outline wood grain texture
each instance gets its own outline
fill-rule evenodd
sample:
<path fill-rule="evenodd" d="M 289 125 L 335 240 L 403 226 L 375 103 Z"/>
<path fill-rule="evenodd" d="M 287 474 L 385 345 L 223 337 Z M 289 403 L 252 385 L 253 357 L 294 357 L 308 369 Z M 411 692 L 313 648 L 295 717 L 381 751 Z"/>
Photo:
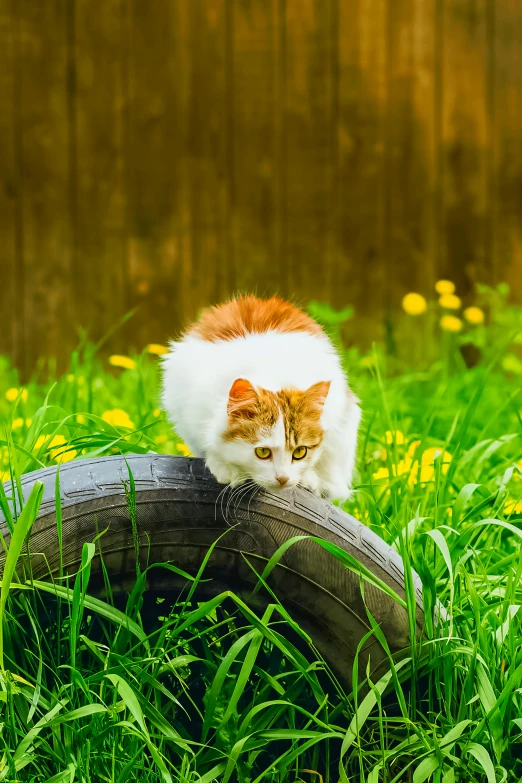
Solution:
<path fill-rule="evenodd" d="M 391 301 L 387 302 L 390 310 L 396 309 L 403 294 L 411 290 L 432 296 L 437 273 L 436 240 L 438 230 L 435 191 L 437 187 L 436 152 L 435 74 L 436 6 L 434 2 L 418 2 L 414 0 L 395 0 L 392 15 L 388 15 L 388 62 L 387 135 L 386 144 L 388 149 L 386 231 L 385 242 L 390 270 L 393 274 L 390 284 Z"/>
<path fill-rule="evenodd" d="M 331 20 L 334 4 L 331 0 L 286 0 L 284 21 L 285 35 L 284 78 L 284 182 L 285 250 L 289 290 L 301 303 L 312 299 L 327 300 L 331 293 L 330 256 L 332 224 L 332 211 L 331 207 L 332 179 L 331 172 L 334 137 L 334 103 L 332 60 L 332 49 L 335 45 Z"/>
<path fill-rule="evenodd" d="M 0 103 L 0 149 L 2 153 L 2 163 L 0 170 L 0 309 L 2 315 L 2 327 L 0 331 L 0 354 L 8 355 L 18 367 L 22 361 L 20 338 L 20 331 L 23 315 L 19 310 L 23 307 L 23 299 L 20 289 L 21 285 L 19 245 L 21 234 L 19 203 L 20 180 L 18 139 L 16 135 L 17 107 L 16 103 L 17 27 L 13 3 L 4 3 L 0 8 Z"/>
<path fill-rule="evenodd" d="M 202 307 L 241 291 L 283 295 L 305 304 L 310 298 L 356 309 L 345 336 L 365 345 L 386 335 L 404 294 L 413 289 L 431 297 L 436 278 L 451 277 L 467 303 L 473 299 L 474 283 L 509 281 L 513 298 L 522 301 L 522 8 L 519 0 L 155 0 L 105 0 L 94 15 L 89 0 L 0 0 L 0 217 L 1 311 L 0 350 L 29 371 L 43 357 L 58 356 L 65 362 L 82 326 L 97 340 L 134 307 L 137 312 L 105 348 L 119 352 L 166 340 L 195 318 Z"/>
<path fill-rule="evenodd" d="M 494 126 L 494 144 L 491 168 L 493 173 L 491 215 L 492 223 L 492 276 L 494 280 L 506 280 L 510 285 L 512 294 L 518 301 L 522 302 L 522 44 L 522 5 L 516 0 L 497 0 L 491 22 L 494 27 L 491 44 L 494 49 L 494 63 L 491 108 Z"/>
<path fill-rule="evenodd" d="M 487 76 L 488 60 L 486 18 L 486 0 L 452 0 L 444 4 L 442 59 L 442 145 L 443 233 L 444 241 L 440 262 L 440 277 L 450 277 L 456 282 L 460 293 L 471 292 L 474 282 L 489 282 L 491 265 L 486 255 L 488 244 L 488 224 L 486 212 L 488 201 L 488 183 L 487 148 L 492 142 L 487 97 Z"/>
<path fill-rule="evenodd" d="M 383 336 L 383 315 L 387 296 L 388 260 L 385 244 L 386 206 L 386 106 L 388 83 L 387 5 L 385 0 L 355 0 L 351 3 L 340 2 L 339 33 L 339 124 L 338 131 L 339 223 L 338 240 L 341 260 L 337 270 L 335 285 L 337 304 L 355 304 L 361 333 L 366 340 Z"/>
<path fill-rule="evenodd" d="M 232 27 L 233 31 L 232 90 L 233 111 L 231 172 L 231 215 L 232 245 L 235 290 L 240 292 L 255 291 L 261 296 L 287 292 L 286 263 L 281 246 L 281 224 L 285 219 L 281 196 L 284 161 L 280 158 L 280 81 L 283 77 L 282 68 L 280 3 L 269 1 L 260 3 L 255 0 L 238 0 L 233 6 Z"/>
<path fill-rule="evenodd" d="M 72 179 L 70 108 L 68 98 L 71 91 L 71 4 L 63 0 L 49 0 L 44 3 L 35 3 L 30 0 L 19 0 L 16 5 L 19 28 L 19 78 L 18 83 L 20 152 L 22 161 L 21 186 L 21 207 L 23 232 L 21 262 L 24 286 L 23 295 L 23 352 L 29 366 L 42 357 L 66 356 L 76 341 L 71 301 L 74 242 L 71 215 L 71 189 Z"/>
<path fill-rule="evenodd" d="M 71 195 L 74 223 L 74 317 L 78 325 L 86 329 L 91 339 L 100 340 L 125 313 L 126 305 L 126 200 L 125 122 L 128 109 L 126 90 L 126 45 L 125 28 L 127 0 L 105 0 L 94 15 L 89 0 L 76 0 L 74 7 L 73 32 L 75 72 L 73 103 L 71 144 L 74 162 L 74 191 Z"/>

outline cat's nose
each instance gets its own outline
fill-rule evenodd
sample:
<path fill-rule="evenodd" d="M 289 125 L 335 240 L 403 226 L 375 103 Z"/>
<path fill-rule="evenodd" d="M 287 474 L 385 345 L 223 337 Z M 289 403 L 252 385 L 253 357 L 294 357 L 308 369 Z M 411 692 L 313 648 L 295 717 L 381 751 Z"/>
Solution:
<path fill-rule="evenodd" d="M 283 486 L 288 482 L 289 478 L 288 476 L 276 476 L 276 478 L 280 485 Z"/>

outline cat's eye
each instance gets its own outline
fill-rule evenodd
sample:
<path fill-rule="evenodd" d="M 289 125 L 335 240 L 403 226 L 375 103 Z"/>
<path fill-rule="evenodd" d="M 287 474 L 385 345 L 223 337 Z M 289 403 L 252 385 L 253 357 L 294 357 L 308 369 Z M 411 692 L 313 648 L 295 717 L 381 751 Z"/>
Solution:
<path fill-rule="evenodd" d="M 292 454 L 294 460 L 300 460 L 304 458 L 306 456 L 307 452 L 307 447 L 305 446 L 299 446 L 294 450 L 293 455 Z"/>
<path fill-rule="evenodd" d="M 256 447 L 255 452 L 256 456 L 260 459 L 265 460 L 269 459 L 272 455 L 272 450 L 266 447 Z"/>

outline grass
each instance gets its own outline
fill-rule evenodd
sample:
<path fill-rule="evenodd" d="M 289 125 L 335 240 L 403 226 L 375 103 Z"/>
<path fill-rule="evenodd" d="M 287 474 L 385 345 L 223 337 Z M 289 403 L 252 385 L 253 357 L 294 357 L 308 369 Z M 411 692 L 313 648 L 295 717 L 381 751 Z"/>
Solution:
<path fill-rule="evenodd" d="M 388 347 L 377 346 L 365 356 L 352 347 L 344 353 L 352 380 L 365 408 L 356 492 L 346 508 L 396 548 L 423 579 L 426 616 L 425 640 L 413 644 L 409 656 L 374 683 L 368 675 L 365 690 L 344 689 L 314 650 L 294 646 L 295 634 L 303 634 L 275 597 L 262 615 L 228 591 L 207 602 L 198 599 L 199 576 L 187 575 L 184 598 L 152 606 L 144 588 L 146 573 L 137 569 L 135 587 L 123 605 L 89 595 L 89 574 L 97 542 L 85 542 L 79 574 L 47 585 L 14 568 L 40 503 L 41 487 L 10 518 L 7 496 L 19 500 L 19 476 L 43 466 L 106 453 L 144 452 L 187 453 L 157 407 L 157 357 L 146 349 L 138 356 L 103 359 L 86 343 L 73 355 L 63 377 L 43 365 L 22 391 L 16 372 L 4 359 L 0 371 L 0 469 L 7 488 L 0 501 L 12 533 L 0 594 L 0 781 L 181 782 L 295 783 L 386 782 L 487 783 L 522 780 L 522 545 L 521 390 L 517 348 L 522 332 L 522 311 L 507 304 L 505 290 L 481 290 L 479 303 L 487 313 L 486 323 L 446 332 L 438 329 L 439 304 L 430 303 L 426 313 L 398 318 Z M 343 318 L 325 306 L 311 306 L 336 339 L 341 340 Z M 437 599 L 447 611 L 443 623 L 433 621 Z M 129 505 L 133 505 L 133 486 L 129 483 Z"/>

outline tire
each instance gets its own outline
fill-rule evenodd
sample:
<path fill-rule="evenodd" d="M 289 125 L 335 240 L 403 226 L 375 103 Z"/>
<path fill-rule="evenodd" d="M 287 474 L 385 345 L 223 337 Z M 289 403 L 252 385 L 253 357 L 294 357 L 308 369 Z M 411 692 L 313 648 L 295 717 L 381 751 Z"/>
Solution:
<path fill-rule="evenodd" d="M 102 557 L 115 593 L 129 591 L 135 579 L 135 549 L 123 481 L 128 480 L 127 463 L 133 474 L 136 490 L 137 528 L 140 541 L 142 564 L 171 561 L 182 570 L 195 574 L 211 544 L 223 533 L 209 560 L 197 593 L 206 599 L 228 589 L 249 600 L 259 603 L 265 591 L 260 589 L 254 600 L 250 594 L 258 579 L 248 562 L 260 573 L 268 560 L 282 543 L 296 535 L 317 536 L 341 547 L 404 598 L 404 567 L 398 554 L 361 522 L 306 490 L 287 489 L 276 495 L 256 488 L 230 501 L 230 492 L 214 480 L 201 459 L 146 454 L 109 457 L 76 461 L 60 466 L 60 481 L 63 516 L 62 552 L 65 571 L 73 572 L 79 567 L 83 542 L 92 541 L 98 532 L 107 529 L 100 541 Z M 408 648 L 409 638 L 407 611 L 379 589 L 366 582 L 362 599 L 359 575 L 349 570 L 318 544 L 306 538 L 290 546 L 268 579 L 268 584 L 340 678 L 349 683 L 358 643 L 369 628 L 365 604 L 380 625 L 393 652 Z M 48 579 L 58 572 L 59 559 L 55 515 L 55 466 L 22 476 L 23 495 L 27 497 L 36 479 L 44 483 L 43 500 L 29 539 L 34 579 Z M 163 594 L 178 591 L 183 582 L 168 570 L 159 568 L 148 571 L 148 590 Z M 387 660 L 383 648 L 370 636 L 359 659 L 362 675 L 369 655 L 372 671 Z M 92 563 L 89 593 L 103 595 L 101 559 L 97 551 Z M 423 625 L 421 582 L 414 573 L 418 631 Z M 10 538 L 4 518 L 0 514 L 0 527 L 3 537 Z M 12 492 L 10 483 L 4 487 L 8 496 Z M 6 559 L 0 555 L 0 573 Z"/>

